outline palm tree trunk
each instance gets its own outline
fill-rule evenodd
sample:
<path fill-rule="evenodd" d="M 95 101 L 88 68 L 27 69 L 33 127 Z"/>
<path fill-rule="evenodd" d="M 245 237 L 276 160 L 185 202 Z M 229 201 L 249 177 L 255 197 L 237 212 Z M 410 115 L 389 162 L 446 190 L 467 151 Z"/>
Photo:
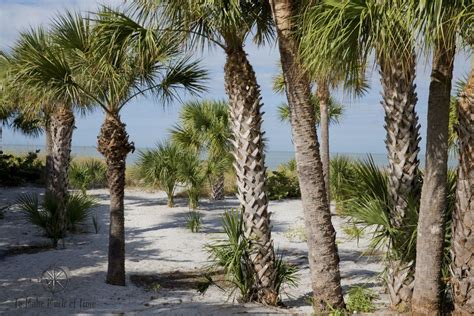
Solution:
<path fill-rule="evenodd" d="M 266 304 L 277 305 L 278 295 L 275 290 L 275 256 L 271 234 L 270 215 L 268 211 L 268 198 L 266 192 L 266 173 L 263 138 L 261 130 L 262 121 L 260 89 L 253 69 L 248 60 L 245 52 L 242 47 L 226 49 L 227 57 L 225 67 L 225 87 L 229 98 L 231 125 L 233 136 L 235 162 L 234 165 L 237 177 L 238 195 L 243 213 L 244 221 L 245 236 L 251 240 L 256 250 L 251 257 L 256 275 L 255 299 Z"/>
<path fill-rule="evenodd" d="M 53 114 L 51 120 L 51 139 L 52 143 L 51 148 L 51 153 L 52 157 L 51 161 L 50 184 L 52 194 L 54 195 L 58 202 L 59 208 L 61 211 L 59 215 L 59 221 L 62 227 L 61 229 L 64 233 L 67 227 L 66 218 L 66 211 L 65 206 L 68 193 L 68 172 L 70 163 L 72 139 L 74 124 L 74 115 L 70 107 L 65 105 L 60 105 Z"/>
<path fill-rule="evenodd" d="M 317 95 L 319 100 L 320 110 L 320 120 L 321 142 L 321 149 L 320 147 L 322 164 L 323 168 L 324 180 L 327 193 L 327 199 L 329 204 L 331 202 L 330 193 L 330 163 L 329 140 L 329 100 L 330 102 L 329 86 L 326 81 L 322 80 L 317 83 Z"/>
<path fill-rule="evenodd" d="M 224 198 L 224 174 L 220 175 L 215 179 L 211 185 L 211 200 L 223 200 Z"/>
<path fill-rule="evenodd" d="M 458 113 L 459 121 L 457 130 L 459 138 L 459 159 L 458 176 L 456 194 L 456 204 L 453 216 L 451 252 L 452 254 L 452 262 L 451 266 L 452 276 L 454 307 L 454 315 L 474 315 L 474 199 L 474 66 L 470 77 L 465 89 L 460 98 L 459 102 Z"/>
<path fill-rule="evenodd" d="M 388 159 L 388 188 L 391 205 L 391 223 L 394 228 L 401 229 L 406 226 L 406 215 L 410 199 L 417 201 L 420 193 L 416 191 L 416 183 L 418 179 L 420 127 L 415 108 L 417 98 L 414 81 L 416 73 L 415 69 L 416 61 L 414 53 L 409 63 L 403 64 L 398 61 L 389 62 L 385 61 L 380 63 L 380 71 L 383 90 L 383 99 L 382 103 L 385 113 L 386 144 Z M 386 281 L 390 296 L 392 308 L 401 311 L 410 308 L 414 282 L 414 267 L 412 262 L 403 262 L 399 260 L 392 260 L 389 264 Z M 406 244 L 404 239 L 402 244 L 393 244 L 390 246 L 402 252 Z"/>
<path fill-rule="evenodd" d="M 435 44 L 433 55 L 431 81 L 429 89 L 425 170 L 421 196 L 417 235 L 415 281 L 412 305 L 413 315 L 435 315 L 439 313 L 439 307 L 441 266 L 443 254 L 446 199 L 447 165 L 448 155 L 448 125 L 452 74 L 455 51 L 454 38 L 444 38 L 445 42 L 439 40 Z"/>
<path fill-rule="evenodd" d="M 272 0 L 271 5 L 277 29 L 280 55 L 286 86 L 286 92 L 291 114 L 292 133 L 295 147 L 295 155 L 303 205 L 306 231 L 308 238 L 308 257 L 311 275 L 313 294 L 313 306 L 316 313 L 323 314 L 328 313 L 331 307 L 341 309 L 344 305 L 340 281 L 339 258 L 335 240 L 336 234 L 332 224 L 330 210 L 327 198 L 317 136 L 316 132 L 314 110 L 311 100 L 310 83 L 302 67 L 298 61 L 298 43 L 292 36 L 292 19 L 296 17 L 295 7 L 298 1 L 284 0 Z"/>
<path fill-rule="evenodd" d="M 107 282 L 108 284 L 125 286 L 125 238 L 124 215 L 124 195 L 125 181 L 126 159 L 128 153 L 134 150 L 133 143 L 128 142 L 128 136 L 124 125 L 121 121 L 119 116 L 107 114 L 101 129 L 98 141 L 98 151 L 105 157 L 107 166 L 107 176 L 110 195 L 110 217 L 109 240 Z"/>
<path fill-rule="evenodd" d="M 53 142 L 51 124 L 50 120 L 48 120 L 45 125 L 45 145 L 46 151 L 45 156 L 46 154 L 45 163 L 45 185 L 47 193 L 52 191 L 52 185 L 51 176 L 50 178 L 52 168 L 53 158 L 52 154 L 53 152 Z"/>

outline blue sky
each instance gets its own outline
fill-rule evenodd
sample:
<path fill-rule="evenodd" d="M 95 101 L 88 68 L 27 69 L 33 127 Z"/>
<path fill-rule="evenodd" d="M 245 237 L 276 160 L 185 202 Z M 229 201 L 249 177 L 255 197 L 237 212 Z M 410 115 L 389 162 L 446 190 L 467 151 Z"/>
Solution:
<path fill-rule="evenodd" d="M 336 98 L 347 107 L 341 123 L 330 128 L 331 152 L 378 153 L 385 153 L 383 120 L 384 114 L 380 102 L 380 86 L 377 70 L 369 73 L 371 88 L 367 95 L 356 101 L 337 93 Z M 6 49 L 13 44 L 18 32 L 31 26 L 47 23 L 56 13 L 66 9 L 76 9 L 93 12 L 99 3 L 114 5 L 121 4 L 121 0 L 100 1 L 89 0 L 0 0 L 0 49 Z M 259 48 L 250 43 L 246 47 L 251 62 L 257 74 L 257 80 L 261 86 L 264 105 L 264 127 L 270 151 L 293 151 L 290 126 L 278 121 L 276 110 L 277 106 L 284 102 L 284 97 L 273 93 L 271 89 L 272 78 L 278 71 L 278 50 L 275 45 Z M 121 117 L 126 123 L 130 138 L 139 147 L 149 147 L 167 137 L 168 130 L 177 120 L 180 104 L 176 103 L 164 107 L 155 100 L 141 98 L 127 105 Z M 210 73 L 209 90 L 203 97 L 208 98 L 226 98 L 224 89 L 223 68 L 225 56 L 219 49 L 198 55 Z M 86 117 L 78 117 L 72 145 L 81 146 L 95 146 L 97 137 L 104 114 L 98 110 Z M 417 111 L 422 125 L 422 151 L 424 146 L 430 66 L 423 58 L 418 65 L 416 80 L 418 97 Z M 43 144 L 43 138 L 27 138 L 20 134 L 5 129 L 2 140 L 6 144 Z M 467 53 L 459 53 L 455 65 L 455 80 L 465 75 L 470 69 L 470 61 Z"/>

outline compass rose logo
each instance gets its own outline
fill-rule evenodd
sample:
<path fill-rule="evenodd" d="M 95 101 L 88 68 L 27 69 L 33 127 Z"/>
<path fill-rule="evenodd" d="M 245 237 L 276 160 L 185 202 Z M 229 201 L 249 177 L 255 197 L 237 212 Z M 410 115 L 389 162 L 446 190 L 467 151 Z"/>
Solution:
<path fill-rule="evenodd" d="M 63 291 L 67 287 L 69 280 L 67 272 L 63 268 L 59 267 L 50 267 L 42 273 L 41 279 L 41 283 L 44 289 L 54 294 Z"/>

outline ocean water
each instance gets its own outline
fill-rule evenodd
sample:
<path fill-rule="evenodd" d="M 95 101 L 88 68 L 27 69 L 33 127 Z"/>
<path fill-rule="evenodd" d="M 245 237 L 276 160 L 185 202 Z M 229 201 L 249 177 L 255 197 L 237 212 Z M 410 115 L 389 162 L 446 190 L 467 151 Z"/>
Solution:
<path fill-rule="evenodd" d="M 269 169 L 275 169 L 281 164 L 286 162 L 294 158 L 294 152 L 288 151 L 266 151 L 266 164 Z M 366 159 L 370 154 L 374 160 L 375 164 L 379 166 L 385 166 L 387 163 L 386 153 L 363 153 L 338 152 L 330 154 L 334 157 L 336 155 L 343 155 L 355 159 Z M 44 152 L 44 146 L 40 145 L 23 145 L 5 144 L 3 146 L 3 150 L 9 153 L 22 154 L 33 151 L 38 150 L 40 155 Z M 94 146 L 73 146 L 72 151 L 73 157 L 89 157 L 102 158 L 101 155 Z M 127 164 L 134 164 L 139 157 L 140 151 L 145 151 L 151 148 L 137 148 L 134 153 L 129 153 L 127 160 Z M 457 156 L 451 153 L 448 162 L 449 167 L 455 167 L 457 164 Z M 420 154 L 420 159 L 421 165 L 424 165 L 424 154 Z"/>

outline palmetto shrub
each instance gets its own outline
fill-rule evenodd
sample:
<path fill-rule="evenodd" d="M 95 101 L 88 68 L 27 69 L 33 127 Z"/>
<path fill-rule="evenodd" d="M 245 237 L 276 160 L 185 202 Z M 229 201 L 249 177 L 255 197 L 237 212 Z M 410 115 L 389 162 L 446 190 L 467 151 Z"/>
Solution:
<path fill-rule="evenodd" d="M 139 160 L 137 164 L 137 172 L 139 176 L 148 186 L 161 189 L 166 193 L 169 207 L 174 206 L 174 196 L 178 183 L 184 186 L 189 199 L 189 208 L 194 209 L 198 208 L 199 198 L 204 188 L 205 183 L 210 174 L 214 174 L 214 169 L 221 167 L 219 165 L 213 164 L 201 159 L 195 151 L 183 147 L 171 141 L 168 141 L 158 145 L 157 149 L 141 152 Z"/>
<path fill-rule="evenodd" d="M 350 197 L 350 192 L 347 192 L 348 188 L 350 190 L 349 184 L 354 182 L 355 178 L 354 163 L 349 157 L 336 155 L 331 159 L 330 164 L 330 187 L 331 195 L 336 202 L 340 202 Z"/>
<path fill-rule="evenodd" d="M 236 210 L 231 210 L 224 213 L 222 220 L 225 236 L 222 240 L 206 245 L 207 250 L 213 263 L 210 270 L 216 270 L 223 269 L 225 274 L 225 280 L 230 286 L 230 292 L 229 296 L 233 295 L 235 291 L 239 291 L 239 296 L 238 300 L 242 302 L 247 302 L 255 299 L 255 272 L 251 263 L 251 255 L 253 250 L 251 246 L 251 242 L 244 236 L 242 212 Z M 281 294 L 283 284 L 296 287 L 297 281 L 297 274 L 298 270 L 296 266 L 290 265 L 284 261 L 282 255 L 276 255 L 275 268 L 276 274 L 273 286 L 276 293 Z"/>
<path fill-rule="evenodd" d="M 201 216 L 199 212 L 195 210 L 191 210 L 193 211 L 190 211 L 186 219 L 186 228 L 188 228 L 191 232 L 195 233 L 199 232 L 200 229 L 202 224 L 202 220 Z"/>
<path fill-rule="evenodd" d="M 107 187 L 106 166 L 103 161 L 96 159 L 88 159 L 82 161 L 72 162 L 69 171 L 69 181 L 72 188 L 81 190 L 84 195 L 88 189 L 102 187 Z"/>
<path fill-rule="evenodd" d="M 212 166 L 199 158 L 197 153 L 193 151 L 184 151 L 183 154 L 182 159 L 180 162 L 178 172 L 180 182 L 185 185 L 189 201 L 189 208 L 195 210 L 199 205 L 199 199 L 208 175 L 209 171 Z"/>
<path fill-rule="evenodd" d="M 23 194 L 19 196 L 17 203 L 20 209 L 25 213 L 28 221 L 41 229 L 47 238 L 51 239 L 53 246 L 56 247 L 59 240 L 65 236 L 66 232 L 65 228 L 61 224 L 59 218 L 59 205 L 54 195 L 47 193 L 44 197 L 43 201 L 40 202 L 37 194 Z M 82 194 L 70 194 L 66 202 L 66 214 L 67 230 L 74 231 L 77 225 L 85 221 L 87 218 L 91 209 L 95 206 L 94 200 Z"/>
<path fill-rule="evenodd" d="M 143 152 L 140 152 L 140 156 L 137 165 L 137 173 L 147 186 L 161 189 L 166 193 L 168 201 L 167 203 L 169 207 L 174 207 L 174 194 L 180 178 L 179 170 L 180 170 L 184 154 L 182 149 L 170 141 L 158 144 L 156 149 Z"/>
<path fill-rule="evenodd" d="M 416 238 L 418 218 L 419 201 L 411 196 L 408 201 L 408 207 L 403 227 L 397 228 L 393 226 L 390 217 L 392 205 L 389 198 L 388 187 L 388 178 L 385 170 L 376 166 L 370 155 L 365 161 L 353 161 L 346 158 L 336 163 L 339 167 L 332 169 L 332 177 L 338 179 L 332 181 L 339 202 L 341 215 L 346 216 L 351 224 L 356 225 L 360 233 L 366 232 L 371 234 L 370 251 L 390 249 L 387 258 L 409 262 L 414 262 L 416 255 Z M 447 282 L 449 274 L 448 268 L 450 261 L 450 255 L 449 251 L 451 234 L 450 233 L 450 219 L 454 207 L 456 180 L 456 173 L 452 170 L 448 172 L 446 217 L 448 221 L 446 225 L 445 248 L 443 267 L 443 273 Z M 421 190 L 422 182 L 422 174 L 414 190 Z M 413 196 L 419 195 L 415 191 Z"/>

